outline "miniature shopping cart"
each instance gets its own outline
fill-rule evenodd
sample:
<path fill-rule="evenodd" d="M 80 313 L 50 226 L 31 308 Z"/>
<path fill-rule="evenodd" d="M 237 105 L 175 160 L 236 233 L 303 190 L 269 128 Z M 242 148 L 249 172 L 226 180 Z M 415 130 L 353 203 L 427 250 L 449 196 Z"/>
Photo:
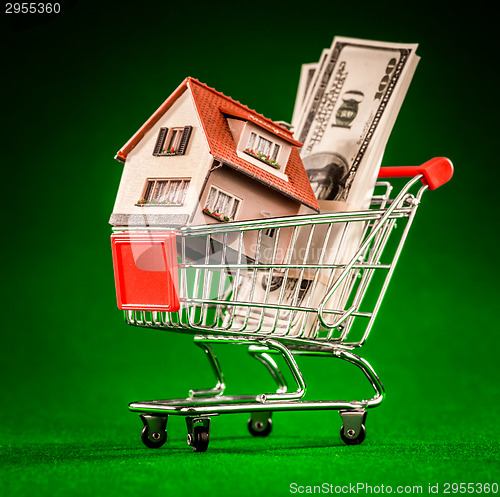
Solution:
<path fill-rule="evenodd" d="M 206 451 L 209 441 L 211 417 L 226 413 L 250 413 L 248 429 L 253 436 L 268 436 L 272 426 L 271 418 L 274 411 L 338 410 L 342 419 L 341 438 L 347 444 L 359 444 L 364 440 L 367 410 L 380 405 L 384 396 L 383 386 L 370 364 L 352 351 L 363 345 L 371 330 L 424 191 L 437 188 L 451 178 L 454 168 L 447 158 L 435 158 L 419 167 L 381 168 L 370 209 L 363 211 L 339 212 L 168 229 L 150 227 L 113 229 L 112 242 L 118 303 L 128 324 L 194 334 L 194 341 L 205 353 L 216 376 L 216 386 L 210 389 L 191 390 L 185 399 L 143 401 L 130 403 L 129 410 L 139 413 L 144 425 L 141 436 L 146 447 L 157 448 L 166 443 L 168 415 L 178 415 L 186 417 L 189 444 L 196 452 Z M 343 360 L 361 369 L 375 392 L 372 398 L 361 400 L 305 400 L 306 383 L 296 361 L 296 356 L 323 356 Z M 224 395 L 225 379 L 213 349 L 213 344 L 236 344 L 245 346 L 250 354 L 267 368 L 277 384 L 277 390 L 253 395 Z M 391 183 L 383 180 L 392 177 L 412 177 L 395 196 Z M 277 362 L 286 364 L 289 371 L 285 376 Z M 286 376 L 294 379 L 290 389 Z"/>

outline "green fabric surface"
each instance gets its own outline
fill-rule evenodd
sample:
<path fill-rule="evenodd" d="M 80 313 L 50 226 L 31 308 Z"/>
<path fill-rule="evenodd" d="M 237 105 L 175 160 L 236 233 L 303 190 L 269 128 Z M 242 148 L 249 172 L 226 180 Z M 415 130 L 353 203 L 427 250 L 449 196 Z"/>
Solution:
<path fill-rule="evenodd" d="M 355 448 L 330 445 L 331 439 L 322 435 L 316 439 L 303 435 L 298 437 L 279 436 L 264 440 L 249 440 L 243 436 L 214 438 L 209 452 L 201 454 L 186 453 L 183 441 L 172 442 L 168 450 L 148 450 L 144 448 L 125 448 L 123 444 L 93 444 L 88 442 L 78 447 L 65 443 L 36 446 L 9 451 L 9 460 L 4 471 L 9 477 L 6 488 L 16 495 L 32 495 L 35 490 L 37 495 L 147 495 L 158 492 L 172 492 L 184 495 L 229 495 L 236 492 L 241 495 L 287 495 L 294 486 L 340 486 L 391 487 L 396 495 L 397 487 L 422 487 L 422 494 L 429 494 L 428 488 L 437 484 L 444 490 L 445 483 L 462 482 L 497 482 L 498 474 L 491 469 L 491 464 L 498 461 L 498 445 L 489 443 L 435 443 L 423 442 L 409 443 L 400 438 L 390 442 L 368 443 Z M 464 471 L 475 476 L 464 479 Z"/>

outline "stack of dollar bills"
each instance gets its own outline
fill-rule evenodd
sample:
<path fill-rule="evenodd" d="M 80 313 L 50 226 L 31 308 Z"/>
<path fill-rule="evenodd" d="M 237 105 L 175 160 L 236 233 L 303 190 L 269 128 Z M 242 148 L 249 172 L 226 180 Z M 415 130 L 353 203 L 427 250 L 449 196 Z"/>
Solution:
<path fill-rule="evenodd" d="M 302 65 L 292 123 L 295 138 L 304 144 L 300 153 L 314 192 L 320 205 L 321 212 L 364 210 L 369 207 L 385 147 L 419 60 L 416 54 L 417 45 L 363 40 L 335 36 L 330 48 L 323 49 L 319 61 Z M 275 305 L 276 308 L 235 307 L 226 317 L 234 329 L 281 334 L 294 337 L 314 338 L 321 330 L 316 314 L 292 310 L 298 307 L 317 307 L 341 273 L 341 269 L 308 271 L 293 270 L 282 272 L 277 270 L 253 272 L 239 278 L 237 300 Z M 291 248 L 288 260 L 293 264 L 347 264 L 355 254 L 361 240 L 364 227 L 362 223 L 342 223 L 329 230 L 325 227 L 316 228 L 314 232 L 302 229 Z M 337 289 L 325 307 L 339 312 L 331 315 L 333 320 L 341 316 L 349 296 L 351 281 L 347 279 Z"/>
<path fill-rule="evenodd" d="M 368 208 L 384 149 L 419 60 L 416 54 L 417 44 L 400 44 L 335 37 L 330 48 L 324 49 L 318 62 L 302 66 L 292 121 L 295 138 L 302 142 L 301 156 L 305 166 L 318 201 L 331 200 L 348 202 L 358 208 Z"/>

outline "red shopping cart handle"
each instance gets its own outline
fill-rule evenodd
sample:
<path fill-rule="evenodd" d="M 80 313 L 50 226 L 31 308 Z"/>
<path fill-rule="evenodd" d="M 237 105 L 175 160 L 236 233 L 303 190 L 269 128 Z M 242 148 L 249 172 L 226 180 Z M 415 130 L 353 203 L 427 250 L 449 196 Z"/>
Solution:
<path fill-rule="evenodd" d="M 408 177 L 414 177 L 420 174 L 423 175 L 422 180 L 423 184 L 428 185 L 429 189 L 433 190 L 441 186 L 450 180 L 453 175 L 453 166 L 451 161 L 444 157 L 436 157 L 419 166 L 384 167 L 380 168 L 378 178 L 385 178 Z"/>

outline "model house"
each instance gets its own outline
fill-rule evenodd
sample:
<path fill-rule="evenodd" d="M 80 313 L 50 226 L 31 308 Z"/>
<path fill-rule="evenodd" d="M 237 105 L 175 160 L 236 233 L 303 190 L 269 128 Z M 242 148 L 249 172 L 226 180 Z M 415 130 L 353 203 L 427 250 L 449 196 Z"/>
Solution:
<path fill-rule="evenodd" d="M 268 119 L 256 112 L 192 78 L 186 78 L 183 82 L 116 155 L 116 159 L 124 163 L 123 174 L 110 223 L 114 225 L 181 225 L 255 219 L 318 212 L 318 205 L 299 155 L 298 149 L 301 145 L 287 128 Z M 203 217 L 196 216 L 202 211 Z"/>
<path fill-rule="evenodd" d="M 298 151 L 301 144 L 295 140 L 290 130 L 192 78 L 186 78 L 181 84 L 116 155 L 116 159 L 124 163 L 123 173 L 110 223 L 116 226 L 180 226 L 216 223 L 315 213 L 319 208 Z"/>

